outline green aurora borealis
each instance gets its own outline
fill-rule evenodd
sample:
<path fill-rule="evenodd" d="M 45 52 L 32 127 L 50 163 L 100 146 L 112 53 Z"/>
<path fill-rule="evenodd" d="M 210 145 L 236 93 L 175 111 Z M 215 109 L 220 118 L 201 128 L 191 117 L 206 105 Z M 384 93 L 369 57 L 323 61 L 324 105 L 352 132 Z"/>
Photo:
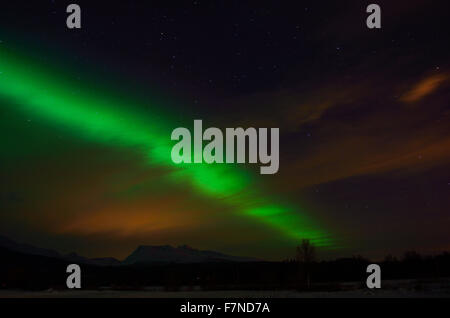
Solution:
<path fill-rule="evenodd" d="M 278 230 L 290 240 L 298 241 L 302 238 L 309 238 L 318 246 L 330 248 L 335 245 L 330 235 L 301 208 L 263 190 L 260 185 L 264 177 L 236 165 L 216 164 L 173 164 L 170 157 L 171 148 L 174 143 L 170 139 L 170 132 L 177 127 L 164 102 L 150 103 L 150 107 L 145 108 L 149 101 L 138 98 L 122 98 L 112 89 L 107 90 L 82 84 L 69 78 L 70 68 L 56 71 L 33 62 L 34 59 L 3 48 L 0 52 L 0 98 L 2 107 L 18 107 L 19 111 L 29 117 L 41 120 L 64 129 L 70 134 L 85 141 L 113 148 L 122 151 L 138 150 L 141 154 L 142 160 L 150 167 L 160 167 L 168 170 L 169 174 L 157 181 L 167 183 L 179 191 L 188 186 L 191 191 L 208 199 L 218 202 L 230 211 L 244 218 L 250 218 Z"/>
<path fill-rule="evenodd" d="M 252 1 L 161 3 L 137 1 L 82 2 L 82 29 L 67 29 L 66 1 L 19 1 L 2 3 L 0 18 L 0 235 L 16 242 L 94 258 L 105 257 L 125 258 L 140 245 L 187 245 L 194 248 L 275 261 L 293 258 L 301 238 L 310 238 L 317 247 L 318 261 L 359 255 L 379 261 L 389 254 L 400 258 L 407 250 L 429 255 L 450 249 L 449 223 L 450 189 L 450 47 L 446 32 L 449 22 L 447 4 L 417 0 L 382 2 L 382 29 L 367 29 L 365 5 L 359 2 L 271 1 L 256 6 Z M 195 119 L 202 120 L 203 128 L 279 128 L 279 171 L 274 175 L 260 175 L 261 164 L 174 164 L 171 157 L 173 129 L 183 127 L 192 130 Z"/>

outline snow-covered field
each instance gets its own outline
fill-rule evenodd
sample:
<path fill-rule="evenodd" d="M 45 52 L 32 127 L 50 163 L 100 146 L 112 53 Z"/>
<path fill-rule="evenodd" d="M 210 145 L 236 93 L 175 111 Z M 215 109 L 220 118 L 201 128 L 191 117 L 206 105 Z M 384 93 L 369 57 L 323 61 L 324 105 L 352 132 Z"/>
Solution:
<path fill-rule="evenodd" d="M 0 298 L 380 298 L 384 298 L 437 297 L 446 297 L 450 298 L 450 289 L 413 290 L 401 288 L 397 289 L 381 289 L 377 290 L 361 289 L 345 291 L 323 292 L 300 292 L 291 290 L 271 291 L 238 290 L 236 291 L 178 291 L 174 292 L 158 291 L 121 291 L 107 290 L 103 291 L 89 290 L 80 290 L 56 291 L 52 290 L 35 292 L 15 290 L 0 291 Z"/>

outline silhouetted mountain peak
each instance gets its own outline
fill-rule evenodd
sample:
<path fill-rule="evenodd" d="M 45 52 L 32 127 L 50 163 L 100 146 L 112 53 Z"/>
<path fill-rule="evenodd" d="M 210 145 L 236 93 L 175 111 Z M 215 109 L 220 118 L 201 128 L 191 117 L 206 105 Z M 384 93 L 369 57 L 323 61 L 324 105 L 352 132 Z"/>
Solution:
<path fill-rule="evenodd" d="M 4 236 L 0 236 L 0 246 L 4 247 L 11 250 L 25 254 L 36 255 L 58 258 L 62 256 L 56 251 L 49 249 L 42 248 L 38 248 L 28 244 L 19 243 L 12 240 Z"/>
<path fill-rule="evenodd" d="M 203 251 L 195 249 L 187 245 L 183 245 L 175 247 L 169 245 L 155 246 L 149 246 L 141 245 L 122 262 L 125 264 L 150 263 L 192 263 L 203 262 L 226 261 L 256 261 L 256 259 L 242 257 L 232 256 L 213 251 Z"/>
<path fill-rule="evenodd" d="M 19 253 L 30 255 L 34 255 L 50 257 L 64 260 L 76 263 L 82 263 L 103 266 L 107 266 L 118 265 L 121 263 L 117 259 L 111 258 L 97 258 L 91 259 L 81 256 L 74 252 L 64 255 L 62 255 L 56 251 L 50 249 L 40 248 L 27 244 L 18 243 L 4 236 L 0 235 L 0 246 Z"/>
<path fill-rule="evenodd" d="M 114 266 L 124 264 L 124 265 L 142 263 L 191 263 L 214 262 L 249 262 L 258 260 L 253 258 L 233 256 L 214 251 L 203 250 L 199 250 L 186 245 L 182 245 L 175 247 L 168 245 L 139 245 L 134 252 L 129 255 L 123 262 L 111 257 L 97 258 L 88 258 L 81 256 L 74 252 L 64 255 L 50 249 L 38 248 L 31 245 L 18 243 L 4 236 L 0 236 L 0 247 L 4 247 L 10 250 L 24 254 L 35 255 L 50 257 L 75 263 L 88 264 L 102 266 Z"/>

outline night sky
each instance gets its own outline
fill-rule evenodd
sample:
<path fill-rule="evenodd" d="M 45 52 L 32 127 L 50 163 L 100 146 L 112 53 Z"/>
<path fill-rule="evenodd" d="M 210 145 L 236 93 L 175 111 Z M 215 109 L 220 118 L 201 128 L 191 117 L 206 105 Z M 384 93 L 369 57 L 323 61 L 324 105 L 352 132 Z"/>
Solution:
<path fill-rule="evenodd" d="M 294 257 L 295 245 L 307 237 L 317 245 L 320 258 L 360 255 L 377 258 L 410 250 L 428 253 L 450 250 L 450 31 L 450 6 L 447 1 L 376 1 L 382 9 L 382 29 L 366 28 L 366 1 L 198 1 L 10 1 L 0 4 L 0 234 L 21 242 L 92 257 L 112 256 L 123 259 L 139 245 L 188 245 L 197 248 L 274 260 Z M 259 164 L 209 164 L 174 165 L 170 159 L 171 131 L 179 126 L 192 128 L 194 119 L 202 119 L 204 127 L 280 127 L 280 169 L 276 175 L 259 175 Z M 82 28 L 78 30 L 66 28 L 66 5 L 74 2 L 82 7 Z"/>

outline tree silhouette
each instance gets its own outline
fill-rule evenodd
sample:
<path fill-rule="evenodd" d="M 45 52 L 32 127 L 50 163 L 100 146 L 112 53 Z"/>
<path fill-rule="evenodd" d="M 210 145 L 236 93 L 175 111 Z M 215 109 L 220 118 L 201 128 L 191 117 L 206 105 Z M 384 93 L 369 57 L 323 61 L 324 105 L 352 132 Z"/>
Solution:
<path fill-rule="evenodd" d="M 311 264 L 315 261 L 316 255 L 316 250 L 314 246 L 309 239 L 303 239 L 300 245 L 297 246 L 296 251 L 296 259 L 299 264 L 299 269 L 301 277 L 300 277 L 302 281 L 306 283 L 306 286 L 309 290 L 311 282 L 311 274 L 310 272 L 311 268 Z"/>

